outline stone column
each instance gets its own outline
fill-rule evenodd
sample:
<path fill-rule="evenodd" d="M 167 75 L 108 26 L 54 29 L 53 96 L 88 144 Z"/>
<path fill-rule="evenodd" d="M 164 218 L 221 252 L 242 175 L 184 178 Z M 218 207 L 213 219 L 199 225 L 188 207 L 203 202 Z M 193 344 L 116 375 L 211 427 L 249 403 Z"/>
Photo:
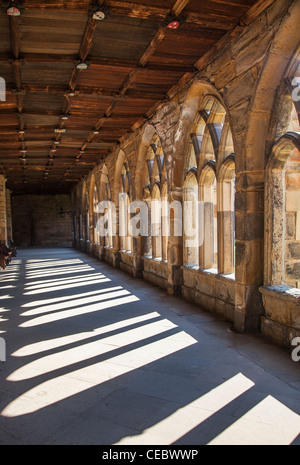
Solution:
<path fill-rule="evenodd" d="M 7 217 L 6 208 L 6 186 L 5 188 L 6 179 L 4 175 L 0 175 L 0 242 L 3 243 L 7 244 L 7 224 L 6 215 Z"/>
<path fill-rule="evenodd" d="M 181 206 L 181 211 L 171 208 L 170 213 L 170 233 L 168 243 L 168 278 L 167 291 L 169 295 L 177 295 L 181 293 L 182 285 L 182 275 L 183 255 L 183 234 L 179 235 L 179 231 L 182 226 L 182 222 L 183 218 L 182 213 L 182 189 L 178 188 L 169 193 L 169 198 L 170 206 L 175 205 Z"/>
<path fill-rule="evenodd" d="M 120 251 L 119 231 L 119 206 L 115 205 L 115 223 L 116 221 L 115 228 L 115 234 L 113 237 L 113 252 L 112 250 L 113 266 L 115 268 L 119 268 L 120 266 Z"/>
<path fill-rule="evenodd" d="M 6 189 L 6 211 L 7 231 L 7 240 L 13 240 L 12 227 L 12 219 L 11 200 L 11 191 L 8 189 Z"/>
<path fill-rule="evenodd" d="M 261 318 L 263 311 L 262 301 L 259 289 L 263 281 L 264 221 L 264 172 L 249 173 L 245 172 L 238 174 L 236 186 L 236 268 L 235 303 L 235 320 L 234 318 L 235 329 L 239 332 L 249 332 L 259 330 Z"/>

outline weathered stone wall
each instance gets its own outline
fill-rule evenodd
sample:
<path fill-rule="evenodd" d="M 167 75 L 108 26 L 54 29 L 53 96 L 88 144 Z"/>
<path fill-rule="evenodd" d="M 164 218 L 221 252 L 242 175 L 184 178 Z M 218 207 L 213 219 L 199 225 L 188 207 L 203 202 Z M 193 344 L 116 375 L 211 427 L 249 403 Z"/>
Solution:
<path fill-rule="evenodd" d="M 209 94 L 220 100 L 228 114 L 234 145 L 236 177 L 235 212 L 235 279 L 215 274 L 210 275 L 199 270 L 191 270 L 183 268 L 183 239 L 171 233 L 168 243 L 168 260 L 166 264 L 143 258 L 143 241 L 139 238 L 134 239 L 133 257 L 128 258 L 119 252 L 119 237 L 114 237 L 112 250 L 107 250 L 102 244 L 89 246 L 89 250 L 98 257 L 123 268 L 137 277 L 142 277 L 167 289 L 170 294 L 183 292 L 184 296 L 210 311 L 218 311 L 234 322 L 237 331 L 259 331 L 265 310 L 259 289 L 264 280 L 264 263 L 266 247 L 264 228 L 266 164 L 270 149 L 275 142 L 272 127 L 272 120 L 277 104 L 276 100 L 284 79 L 288 75 L 299 45 L 299 2 L 291 0 L 278 0 L 257 19 L 227 43 L 222 50 L 218 50 L 208 64 L 205 59 L 199 61 L 198 70 L 190 81 L 178 89 L 177 93 L 168 102 L 164 103 L 144 125 L 134 130 L 124 139 L 119 148 L 110 153 L 105 161 L 108 171 L 112 199 L 117 199 L 119 186 L 118 175 L 121 158 L 127 157 L 133 185 L 133 200 L 143 200 L 141 179 L 146 152 L 154 132 L 158 134 L 163 148 L 167 170 L 168 194 L 169 203 L 175 200 L 182 202 L 186 161 L 191 131 L 202 101 Z M 100 179 L 103 162 L 85 180 L 88 192 L 93 175 L 100 192 Z M 79 201 L 83 186 L 83 180 L 75 190 L 77 197 L 75 210 L 80 210 Z"/>
<path fill-rule="evenodd" d="M 17 246 L 72 246 L 72 230 L 70 197 L 67 195 L 43 195 L 39 196 L 33 195 L 17 195 L 12 197 L 12 212 L 13 234 L 14 240 Z M 63 218 L 60 214 L 61 208 L 64 213 Z"/>

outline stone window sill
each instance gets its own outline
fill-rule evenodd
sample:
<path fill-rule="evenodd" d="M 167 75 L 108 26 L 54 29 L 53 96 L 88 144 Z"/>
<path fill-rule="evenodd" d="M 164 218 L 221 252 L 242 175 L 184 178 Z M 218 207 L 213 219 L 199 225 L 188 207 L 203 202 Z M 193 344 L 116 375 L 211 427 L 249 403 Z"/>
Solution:
<path fill-rule="evenodd" d="M 122 250 L 120 250 L 120 254 L 121 253 L 129 255 L 134 255 L 132 251 Z"/>
<path fill-rule="evenodd" d="M 218 278 L 225 280 L 235 281 L 235 274 L 218 274 L 218 270 L 214 268 L 205 269 L 201 269 L 199 266 L 195 265 L 185 265 L 180 268 L 183 270 L 190 271 L 197 274 L 201 274 L 212 275 Z"/>
<path fill-rule="evenodd" d="M 159 263 L 166 264 L 169 262 L 166 260 L 164 260 L 160 257 L 153 258 L 152 256 L 146 256 L 142 257 L 146 260 L 147 260 Z"/>
<path fill-rule="evenodd" d="M 284 285 L 272 285 L 270 286 L 263 286 L 259 288 L 260 292 L 264 295 L 278 298 L 287 301 L 291 301 L 296 302 L 300 304 L 300 289 L 294 288 Z"/>

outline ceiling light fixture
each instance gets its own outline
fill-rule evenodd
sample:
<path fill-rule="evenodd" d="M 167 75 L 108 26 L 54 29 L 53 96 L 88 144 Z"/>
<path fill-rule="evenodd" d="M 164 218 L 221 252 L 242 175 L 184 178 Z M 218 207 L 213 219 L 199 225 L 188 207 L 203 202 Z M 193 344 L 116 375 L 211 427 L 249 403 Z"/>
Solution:
<path fill-rule="evenodd" d="M 98 21 L 104 20 L 106 16 L 104 12 L 100 10 L 99 10 L 93 13 L 93 19 L 96 20 L 100 20 Z"/>
<path fill-rule="evenodd" d="M 180 24 L 178 20 L 174 20 L 170 22 L 167 26 L 168 29 L 172 29 L 175 30 L 179 28 Z"/>
<path fill-rule="evenodd" d="M 80 61 L 76 66 L 77 70 L 86 70 L 88 68 L 88 64 L 85 62 L 84 61 Z"/>
<path fill-rule="evenodd" d="M 67 115 L 61 115 L 61 119 L 64 120 L 68 120 L 69 118 L 69 116 Z"/>
<path fill-rule="evenodd" d="M 6 11 L 7 15 L 16 17 L 21 15 L 21 13 L 20 9 L 14 6 L 9 7 Z"/>

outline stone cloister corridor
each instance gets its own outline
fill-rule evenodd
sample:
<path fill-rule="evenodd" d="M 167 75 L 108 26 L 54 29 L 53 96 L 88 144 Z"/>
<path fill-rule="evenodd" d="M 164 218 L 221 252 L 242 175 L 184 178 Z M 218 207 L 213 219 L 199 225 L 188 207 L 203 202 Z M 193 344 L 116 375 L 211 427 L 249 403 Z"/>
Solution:
<path fill-rule="evenodd" d="M 219 316 L 207 313 L 178 297 L 169 296 L 163 291 L 142 280 L 136 280 L 120 270 L 113 270 L 108 264 L 69 248 L 24 248 L 0 276 L 1 308 L 1 335 L 6 340 L 6 362 L 0 362 L 0 444 L 20 445 L 29 444 L 193 445 L 212 444 L 299 444 L 300 422 L 300 380 L 299 365 L 293 362 L 288 351 L 269 343 L 258 335 L 237 334 L 231 330 L 232 324 Z"/>
<path fill-rule="evenodd" d="M 168 446 L 170 450 L 207 445 L 300 445 L 300 0 L 0 0 L 0 445 L 86 445 L 109 446 L 109 450 L 138 446 Z"/>

